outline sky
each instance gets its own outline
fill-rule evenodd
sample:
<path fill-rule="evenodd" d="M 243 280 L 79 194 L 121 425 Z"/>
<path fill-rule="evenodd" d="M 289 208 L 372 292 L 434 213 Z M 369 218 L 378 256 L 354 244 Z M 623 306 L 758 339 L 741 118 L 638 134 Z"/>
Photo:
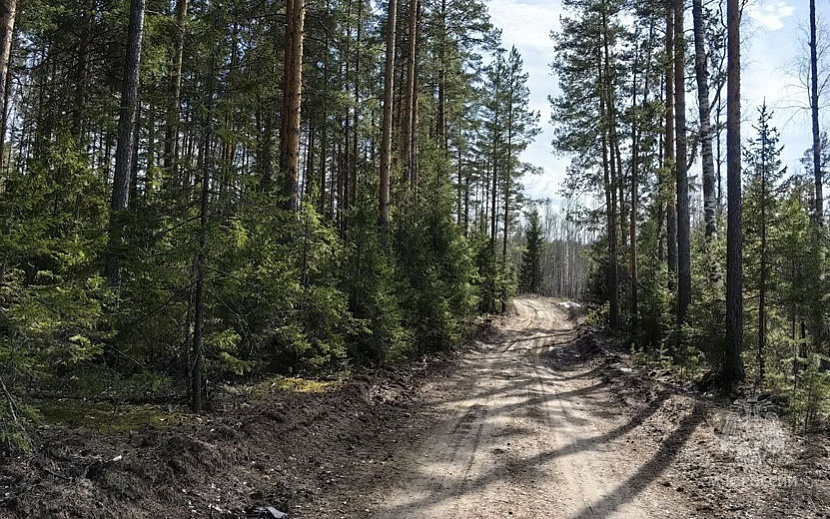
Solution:
<path fill-rule="evenodd" d="M 812 141 L 809 114 L 806 110 L 806 92 L 801 88 L 795 74 L 799 59 L 806 51 L 805 41 L 808 12 L 807 2 L 796 0 L 750 0 L 742 29 L 742 139 L 752 136 L 752 126 L 757 118 L 757 107 L 765 100 L 774 113 L 773 124 L 780 129 L 783 147 L 782 158 L 790 172 L 804 171 L 799 160 Z M 545 173 L 524 178 L 526 195 L 538 199 L 550 198 L 556 205 L 565 205 L 560 186 L 570 159 L 553 155 L 551 144 L 552 137 L 551 112 L 548 97 L 559 94 L 557 79 L 552 75 L 549 64 L 552 60 L 554 51 L 550 33 L 559 29 L 559 17 L 563 13 L 560 0 L 489 0 L 492 23 L 503 30 L 503 46 L 508 49 L 514 44 L 523 57 L 525 69 L 528 73 L 532 109 L 541 112 L 542 132 L 524 153 L 523 160 L 543 168 Z M 690 91 L 686 96 L 690 118 L 696 115 L 696 96 Z M 830 3 L 819 1 L 817 7 L 819 18 L 830 16 Z M 686 30 L 691 31 L 691 13 L 687 13 Z M 822 128 L 826 128 L 826 121 L 822 119 Z"/>

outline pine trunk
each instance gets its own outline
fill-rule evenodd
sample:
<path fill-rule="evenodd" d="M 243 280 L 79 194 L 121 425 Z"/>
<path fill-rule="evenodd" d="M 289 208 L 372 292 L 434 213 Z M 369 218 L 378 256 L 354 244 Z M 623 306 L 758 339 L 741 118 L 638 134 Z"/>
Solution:
<path fill-rule="evenodd" d="M 384 79 L 383 106 L 381 136 L 380 167 L 379 220 L 379 228 L 385 240 L 389 227 L 389 217 L 391 170 L 393 98 L 394 82 L 394 71 L 396 32 L 396 16 L 397 0 L 389 0 L 387 21 L 386 48 Z"/>
<path fill-rule="evenodd" d="M 821 225 L 823 224 L 823 178 L 821 168 L 821 146 L 819 120 L 818 70 L 817 26 L 815 0 L 810 0 L 810 10 L 809 14 L 810 20 L 810 62 L 811 72 L 810 99 L 812 126 L 812 153 L 815 189 L 814 212 L 815 221 Z"/>
<path fill-rule="evenodd" d="M 674 65 L 675 93 L 676 171 L 677 213 L 678 273 L 677 312 L 677 322 L 679 326 L 685 321 L 687 310 L 691 300 L 690 218 L 687 164 L 685 81 L 685 51 L 686 43 L 684 31 L 684 0 L 677 0 L 674 13 L 675 23 L 675 58 Z"/>
<path fill-rule="evenodd" d="M 727 73 L 727 260 L 726 319 L 726 349 L 722 377 L 725 385 L 731 385 L 743 379 L 744 371 L 741 356 L 743 332 L 742 255 L 742 221 L 740 109 L 740 9 L 739 0 L 727 0 L 727 50 L 728 56 Z"/>
<path fill-rule="evenodd" d="M 288 66 L 284 92 L 285 99 L 284 104 L 285 110 L 283 114 L 284 122 L 283 126 L 284 134 L 282 138 L 284 152 L 282 162 L 284 166 L 282 171 L 285 175 L 285 194 L 287 201 L 287 208 L 292 211 L 298 210 L 299 204 L 299 173 L 302 91 L 302 75 L 305 5 L 303 0 L 289 0 L 290 11 L 286 15 L 290 17 L 288 40 L 286 48 Z"/>
<path fill-rule="evenodd" d="M 667 12 L 666 49 L 667 62 L 666 67 L 665 102 L 666 106 L 665 135 L 665 164 L 666 170 L 664 178 L 666 185 L 664 189 L 664 195 L 666 199 L 666 239 L 667 259 L 669 275 L 668 284 L 671 291 L 675 290 L 678 267 L 677 228 L 675 177 L 675 165 L 676 167 L 674 140 L 674 83 L 673 55 L 674 41 L 674 26 L 673 9 L 669 8 Z"/>
<path fill-rule="evenodd" d="M 620 313 L 617 238 L 617 196 L 615 190 L 617 179 L 614 156 L 612 119 L 614 98 L 612 85 L 607 16 L 603 3 L 602 19 L 603 41 L 603 52 L 601 73 L 600 116 L 602 156 L 606 204 L 609 260 L 608 273 L 609 308 L 609 328 L 618 329 L 620 322 Z"/>
<path fill-rule="evenodd" d="M 414 170 L 414 158 L 415 150 L 413 144 L 414 127 L 416 104 L 415 90 L 417 82 L 416 73 L 417 43 L 419 0 L 411 0 L 408 32 L 409 36 L 406 72 L 404 119 L 402 123 L 402 150 L 405 182 L 411 185 L 415 177 Z"/>
<path fill-rule="evenodd" d="M 133 156 L 134 127 L 138 105 L 139 74 L 145 7 L 144 0 L 131 0 L 128 36 L 127 56 L 120 103 L 115 167 L 111 200 L 110 229 L 109 241 L 110 249 L 108 271 L 109 285 L 118 292 L 121 284 L 121 267 L 118 257 L 122 243 L 123 224 L 121 220 L 121 213 L 127 210 L 129 204 L 130 184 Z"/>
<path fill-rule="evenodd" d="M 181 113 L 181 92 L 183 56 L 188 7 L 188 0 L 177 0 L 175 10 L 175 19 L 176 27 L 173 48 L 172 67 L 170 79 L 170 94 L 165 133 L 164 158 L 164 167 L 170 180 L 175 178 L 178 158 L 178 136 Z"/>

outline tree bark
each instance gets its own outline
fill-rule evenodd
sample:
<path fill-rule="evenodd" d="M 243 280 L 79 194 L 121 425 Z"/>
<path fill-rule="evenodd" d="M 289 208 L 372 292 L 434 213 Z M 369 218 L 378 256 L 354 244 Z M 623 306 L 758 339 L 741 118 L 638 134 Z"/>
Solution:
<path fill-rule="evenodd" d="M 408 56 L 407 54 L 405 96 L 404 119 L 402 123 L 402 150 L 405 182 L 411 185 L 414 179 L 414 158 L 415 150 L 413 146 L 413 136 L 415 129 L 414 125 L 416 105 L 415 89 L 417 84 L 416 71 L 417 43 L 419 0 L 411 0 L 410 5 Z"/>
<path fill-rule="evenodd" d="M 207 239 L 209 219 L 210 177 L 210 165 L 212 134 L 213 96 L 214 66 L 211 67 L 205 117 L 200 169 L 201 177 L 200 213 L 198 237 L 198 249 L 195 268 L 196 280 L 194 296 L 194 325 L 192 343 L 192 351 L 193 361 L 191 381 L 191 408 L 194 413 L 201 413 L 203 406 L 204 321 L 205 309 L 205 282 L 207 267 Z"/>
<path fill-rule="evenodd" d="M 814 218 L 819 225 L 823 225 L 823 177 L 821 169 L 821 145 L 819 121 L 818 65 L 817 34 L 817 26 L 815 0 L 810 0 L 810 9 L 809 13 L 810 21 L 810 63 L 811 71 L 810 78 L 811 82 L 810 93 L 811 116 L 812 122 L 812 137 L 813 143 L 812 150 L 813 166 L 814 170 L 815 196 Z"/>
<path fill-rule="evenodd" d="M 75 96 L 72 117 L 72 133 L 76 140 L 82 150 L 83 131 L 82 124 L 85 113 L 85 100 L 88 93 L 90 77 L 88 73 L 89 59 L 89 48 L 95 23 L 96 5 L 95 0 L 89 0 L 86 4 L 82 22 L 83 26 L 81 31 L 78 49 L 78 60 L 75 73 Z M 8 0 L 13 2 L 17 0 Z"/>
<path fill-rule="evenodd" d="M 121 213 L 128 209 L 130 188 L 130 174 L 132 169 L 134 128 L 138 104 L 139 73 L 140 65 L 145 6 L 144 0 L 131 0 L 126 64 L 121 93 L 116 152 L 116 158 L 111 201 L 109 246 L 110 252 L 108 271 L 109 284 L 117 293 L 121 284 L 121 269 L 118 250 L 122 244 L 123 225 L 121 221 Z"/>
<path fill-rule="evenodd" d="M 630 312 L 632 320 L 636 325 L 638 311 L 638 300 L 637 243 L 636 237 L 637 231 L 637 214 L 638 208 L 637 204 L 638 194 L 639 143 L 637 110 L 638 108 L 637 99 L 639 56 L 639 52 L 635 49 L 634 64 L 632 75 L 632 106 L 633 114 L 631 132 L 632 136 L 631 175 L 631 200 L 629 230 L 630 253 L 629 258 L 630 282 Z M 646 97 L 648 94 L 648 87 L 646 87 Z"/>
<path fill-rule="evenodd" d="M 17 5 L 17 0 L 2 0 L 0 3 L 0 93 L 5 93 L 8 79 L 8 72 L 14 33 L 14 28 L 16 19 Z M 3 114 L 9 108 L 3 102 Z"/>
<path fill-rule="evenodd" d="M 169 179 L 175 179 L 178 159 L 178 136 L 181 113 L 181 91 L 184 42 L 186 32 L 188 5 L 188 0 L 177 0 L 175 8 L 175 21 L 176 25 L 174 37 L 172 64 L 170 79 L 170 94 L 165 132 L 164 157 L 164 167 Z"/>
<path fill-rule="evenodd" d="M 742 255 L 742 206 L 741 183 L 740 88 L 740 9 L 739 0 L 727 0 L 727 172 L 727 273 L 726 306 L 726 348 L 722 370 L 722 379 L 725 385 L 731 385 L 743 379 L 744 371 L 741 356 L 743 332 Z"/>
<path fill-rule="evenodd" d="M 396 18 L 397 0 L 389 0 L 387 22 L 386 47 L 384 78 L 383 109 L 382 116 L 380 164 L 379 222 L 379 227 L 384 240 L 388 232 L 389 224 L 390 189 L 391 179 L 392 123 L 393 108 L 394 70 L 396 33 Z"/>
<path fill-rule="evenodd" d="M 611 77 L 610 52 L 608 37 L 608 24 L 605 4 L 603 2 L 602 12 L 603 55 L 600 76 L 600 125 L 602 153 L 602 161 L 605 189 L 609 259 L 608 276 L 609 304 L 609 327 L 613 330 L 619 328 L 620 321 L 619 282 L 617 250 L 617 198 L 615 190 L 616 175 L 614 158 L 612 118 L 614 97 Z"/>
<path fill-rule="evenodd" d="M 363 20 L 363 0 L 358 0 L 357 11 L 356 50 L 354 79 L 354 105 L 352 126 L 353 128 L 353 136 L 351 158 L 350 185 L 349 190 L 350 194 L 349 207 L 353 207 L 357 200 L 359 139 L 358 130 L 361 111 L 360 104 L 361 44 Z"/>
<path fill-rule="evenodd" d="M 6 177 L 10 176 L 10 169 L 12 156 L 10 144 L 9 150 L 5 152 L 5 137 L 7 132 L 9 119 L 9 100 L 11 96 L 11 52 L 14 42 L 16 10 L 16 0 L 6 0 L 6 4 L 0 3 L 3 11 L 0 15 L 0 76 L 0 95 L 4 96 L 0 104 L 0 178 L 3 174 L 3 167 L 7 167 Z M 8 161 L 4 163 L 4 153 L 8 154 Z"/>
<path fill-rule="evenodd" d="M 504 171 L 504 206 L 503 211 L 504 219 L 502 252 L 502 264 L 504 269 L 507 264 L 507 245 L 509 229 L 510 191 L 511 178 L 513 173 L 512 149 L 513 141 L 513 91 L 514 93 L 512 81 L 514 79 L 511 72 L 511 81 L 507 119 L 506 165 Z"/>
<path fill-rule="evenodd" d="M 440 23 L 438 49 L 439 70 L 438 87 L 438 111 L 436 119 L 436 135 L 440 148 L 446 153 L 448 147 L 446 131 L 446 81 L 447 74 L 446 53 L 447 39 L 446 0 L 441 0 L 439 16 Z"/>
<path fill-rule="evenodd" d="M 674 26 L 673 9 L 668 7 L 666 17 L 666 56 L 667 60 L 666 69 L 665 94 L 666 113 L 665 128 L 665 161 L 666 173 L 664 179 L 668 184 L 663 191 L 667 199 L 666 204 L 666 239 L 667 261 L 669 274 L 668 283 L 670 290 L 675 290 L 678 261 L 677 240 L 677 227 L 675 177 L 674 116 L 674 71 L 673 67 L 674 57 Z"/>
<path fill-rule="evenodd" d="M 685 53 L 686 43 L 684 31 L 684 0 L 677 0 L 674 13 L 675 53 L 674 67 L 675 93 L 676 171 L 677 209 L 678 276 L 677 307 L 677 320 L 678 326 L 683 324 L 691 298 L 690 223 L 689 193 L 688 184 L 686 126 L 685 79 Z"/>
<path fill-rule="evenodd" d="M 761 233 L 759 296 L 758 339 L 758 345 L 757 358 L 759 369 L 759 379 L 763 381 L 765 374 L 764 352 L 766 339 L 766 313 L 767 269 L 767 222 L 766 218 L 767 192 L 767 166 L 766 162 L 767 154 L 767 129 L 763 126 L 761 129 L 761 205 L 760 209 Z"/>
<path fill-rule="evenodd" d="M 287 5 L 291 8 L 287 15 L 290 19 L 289 39 L 286 46 L 286 60 L 288 64 L 284 93 L 285 99 L 284 104 L 285 110 L 283 114 L 284 122 L 283 126 L 284 134 L 281 138 L 284 152 L 281 160 L 284 164 L 283 172 L 285 176 L 285 193 L 288 210 L 295 211 L 299 209 L 299 173 L 302 91 L 302 75 L 305 5 L 303 0 L 289 0 Z"/>
<path fill-rule="evenodd" d="M 705 234 L 707 241 L 711 241 L 717 234 L 717 208 L 714 160 L 713 156 L 710 106 L 707 63 L 702 0 L 692 0 L 695 54 L 695 74 L 697 87 L 699 114 L 699 137 L 701 149 Z"/>

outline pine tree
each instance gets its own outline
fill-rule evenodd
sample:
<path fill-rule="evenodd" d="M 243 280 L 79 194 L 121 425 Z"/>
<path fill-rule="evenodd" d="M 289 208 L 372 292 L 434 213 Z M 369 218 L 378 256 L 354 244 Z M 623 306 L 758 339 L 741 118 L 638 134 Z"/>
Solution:
<path fill-rule="evenodd" d="M 743 339 L 742 240 L 741 151 L 740 126 L 740 8 L 737 0 L 727 0 L 728 59 L 727 72 L 727 187 L 728 193 L 726 311 L 726 343 L 724 360 L 722 368 L 722 377 L 724 385 L 731 385 L 744 379 L 744 371 L 741 355 Z"/>
<path fill-rule="evenodd" d="M 620 323 L 618 249 L 619 209 L 623 202 L 617 197 L 621 190 L 622 164 L 618 152 L 619 145 L 616 121 L 618 93 L 620 89 L 615 52 L 617 39 L 622 30 L 616 18 L 620 5 L 609 0 L 598 0 L 594 2 L 565 2 L 569 15 L 562 18 L 562 30 L 554 36 L 557 53 L 551 68 L 558 74 L 562 95 L 552 99 L 555 150 L 575 156 L 568 172 L 567 189 L 575 191 L 589 191 L 604 199 L 604 212 L 608 265 L 606 273 L 609 302 L 609 326 L 616 329 Z"/>

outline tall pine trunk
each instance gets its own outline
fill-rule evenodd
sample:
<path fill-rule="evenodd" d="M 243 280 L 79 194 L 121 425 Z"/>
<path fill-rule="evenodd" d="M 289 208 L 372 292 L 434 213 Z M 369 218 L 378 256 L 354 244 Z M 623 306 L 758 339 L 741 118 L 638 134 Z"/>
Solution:
<path fill-rule="evenodd" d="M 742 206 L 741 183 L 740 88 L 740 9 L 739 0 L 727 0 L 727 177 L 727 275 L 726 304 L 726 348 L 722 370 L 722 381 L 727 386 L 744 379 L 744 370 L 741 357 L 743 334 L 742 253 Z"/>
<path fill-rule="evenodd" d="M 285 175 L 284 192 L 287 202 L 287 208 L 292 211 L 296 211 L 299 206 L 299 173 L 302 91 L 302 72 L 305 8 L 304 0 L 289 0 L 287 7 L 286 73 L 284 91 L 284 106 L 281 142 L 281 173 Z"/>
<path fill-rule="evenodd" d="M 679 326 L 685 321 L 687 310 L 691 300 L 690 220 L 689 196 L 687 164 L 685 81 L 685 53 L 686 43 L 684 31 L 684 0 L 676 0 L 674 15 L 675 54 L 674 63 L 675 97 L 675 111 L 676 153 L 675 158 L 677 202 L 678 283 L 677 298 L 677 322 Z"/>
<path fill-rule="evenodd" d="M 608 274 L 609 308 L 609 328 L 618 329 L 620 322 L 620 313 L 617 238 L 617 196 L 615 190 L 615 184 L 618 180 L 615 165 L 613 143 L 613 108 L 614 99 L 611 74 L 610 53 L 610 45 L 608 41 L 608 24 L 606 8 L 603 2 L 602 15 L 603 52 L 600 79 L 600 83 L 602 90 L 600 97 L 600 123 L 602 154 L 602 161 L 605 189 L 609 259 Z"/>
<path fill-rule="evenodd" d="M 359 153 L 359 134 L 358 130 L 361 113 L 360 105 L 361 71 L 361 46 L 363 19 L 363 0 L 358 0 L 357 5 L 357 18 L 354 85 L 354 104 L 352 125 L 353 129 L 353 135 L 351 157 L 350 185 L 349 190 L 350 194 L 349 207 L 353 207 L 357 200 L 358 171 Z"/>
<path fill-rule="evenodd" d="M 632 110 L 634 114 L 631 127 L 632 142 L 631 171 L 631 200 L 629 230 L 630 253 L 629 258 L 630 282 L 630 311 L 632 322 L 636 323 L 638 313 L 637 246 L 636 236 L 637 224 L 637 215 L 639 143 L 637 111 L 638 107 L 637 102 L 639 52 L 635 50 L 634 63 L 632 74 Z"/>
<path fill-rule="evenodd" d="M 207 239 L 209 219 L 210 177 L 210 170 L 212 135 L 213 98 L 214 66 L 211 66 L 206 103 L 206 111 L 203 132 L 202 152 L 200 154 L 200 185 L 201 189 L 199 211 L 198 247 L 195 269 L 196 281 L 193 299 L 194 311 L 193 317 L 194 321 L 192 344 L 191 402 L 191 408 L 194 413 L 200 413 L 203 408 L 204 325 L 205 317 L 205 286 L 207 266 Z"/>
<path fill-rule="evenodd" d="M 183 56 L 188 7 L 188 0 L 177 0 L 175 10 L 175 32 L 173 46 L 172 64 L 169 89 L 169 101 L 165 132 L 164 155 L 164 168 L 170 180 L 176 178 L 176 170 L 178 158 L 178 136 L 181 113 L 181 92 Z"/>
<path fill-rule="evenodd" d="M 812 153 L 815 189 L 814 212 L 815 221 L 821 226 L 823 221 L 823 178 L 821 170 L 821 143 L 820 138 L 819 115 L 818 72 L 817 26 L 815 0 L 810 0 L 810 9 L 809 13 L 810 23 L 810 81 L 810 97 L 812 128 Z"/>
<path fill-rule="evenodd" d="M 667 260 L 669 275 L 668 284 L 670 290 L 674 290 L 676 286 L 676 281 L 678 261 L 677 240 L 677 225 L 675 180 L 674 113 L 674 70 L 673 66 L 674 58 L 674 24 L 673 9 L 668 7 L 666 17 L 666 56 L 667 60 L 666 69 L 665 94 L 666 113 L 665 126 L 665 164 L 666 170 L 664 179 L 667 184 L 663 190 L 666 197 L 666 226 Z"/>
<path fill-rule="evenodd" d="M 410 7 L 409 28 L 408 26 L 409 37 L 406 70 L 406 80 L 404 100 L 405 104 L 404 111 L 404 119 L 402 123 L 402 149 L 405 181 L 411 185 L 414 180 L 414 160 L 415 150 L 413 144 L 413 136 L 415 131 L 416 103 L 415 89 L 417 84 L 416 71 L 417 43 L 419 0 L 411 0 Z"/>
<path fill-rule="evenodd" d="M 118 127 L 118 137 L 116 149 L 116 159 L 111 200 L 108 270 L 109 285 L 118 292 L 121 282 L 121 266 L 120 257 L 123 238 L 123 228 L 122 213 L 128 209 L 130 189 L 130 174 L 132 169 L 134 128 L 138 105 L 139 74 L 145 9 L 144 0 L 131 0 L 128 36 L 127 56 L 121 94 Z"/>
<path fill-rule="evenodd" d="M 381 129 L 380 174 L 379 211 L 379 227 L 384 240 L 388 234 L 389 224 L 390 191 L 391 177 L 392 127 L 393 106 L 394 72 L 396 29 L 396 18 L 397 0 L 389 0 L 387 20 L 386 49 L 384 77 L 383 107 Z"/>

